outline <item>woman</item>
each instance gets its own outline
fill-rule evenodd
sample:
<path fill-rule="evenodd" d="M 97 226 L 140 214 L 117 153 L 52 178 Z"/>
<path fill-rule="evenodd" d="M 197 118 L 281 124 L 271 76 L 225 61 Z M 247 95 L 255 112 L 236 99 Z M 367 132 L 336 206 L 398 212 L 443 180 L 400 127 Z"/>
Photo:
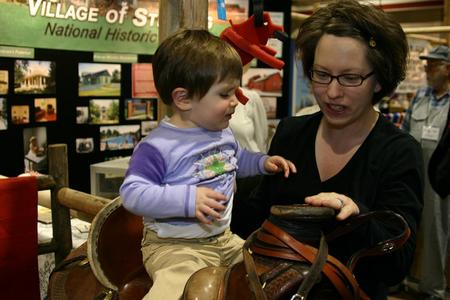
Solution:
<path fill-rule="evenodd" d="M 280 176 L 266 176 L 246 204 L 246 208 L 237 208 L 233 217 L 242 220 L 246 211 L 250 216 L 245 219 L 249 227 L 240 229 L 240 233 L 244 235 L 257 228 L 268 215 L 271 204 L 282 204 L 306 203 L 315 206 L 324 206 L 334 208 L 339 221 L 361 213 L 380 210 L 391 210 L 403 216 L 409 224 L 412 234 L 402 249 L 391 254 L 379 257 L 362 258 L 355 270 L 355 275 L 362 289 L 373 299 L 387 299 L 387 287 L 398 283 L 406 276 L 413 258 L 416 232 L 422 210 L 423 170 L 420 146 L 411 136 L 401 131 L 375 111 L 373 107 L 383 97 L 392 93 L 400 81 L 404 79 L 408 47 L 405 35 L 399 24 L 377 8 L 350 0 L 335 2 L 317 11 L 301 25 L 296 42 L 299 57 L 302 61 L 305 74 L 310 78 L 313 92 L 321 111 L 308 116 L 286 118 L 280 122 L 269 151 L 270 155 L 281 155 L 294 162 L 299 171 L 287 179 Z M 370 246 L 379 241 L 393 237 L 391 227 L 381 222 L 373 221 L 345 236 L 335 240 L 329 244 L 330 254 L 344 262 L 359 249 Z"/>

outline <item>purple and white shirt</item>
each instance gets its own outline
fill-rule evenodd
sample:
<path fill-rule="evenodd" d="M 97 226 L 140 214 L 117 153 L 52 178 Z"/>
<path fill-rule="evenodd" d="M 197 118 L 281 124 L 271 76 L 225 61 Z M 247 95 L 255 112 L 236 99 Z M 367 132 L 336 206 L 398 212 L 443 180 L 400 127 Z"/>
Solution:
<path fill-rule="evenodd" d="M 248 151 L 240 147 L 229 128 L 219 131 L 211 131 L 201 128 L 178 128 L 163 120 L 155 130 L 146 138 L 137 145 L 130 160 L 130 164 L 120 191 L 124 207 L 134 214 L 143 216 L 145 226 L 156 232 L 159 237 L 188 238 L 196 238 L 207 237 L 219 234 L 229 227 L 231 219 L 232 204 L 236 176 L 242 177 L 265 174 L 264 165 L 267 155 Z M 225 195 L 228 200 L 223 203 L 226 207 L 220 220 L 216 220 L 210 225 L 200 223 L 195 215 L 196 186 L 205 186 Z"/>

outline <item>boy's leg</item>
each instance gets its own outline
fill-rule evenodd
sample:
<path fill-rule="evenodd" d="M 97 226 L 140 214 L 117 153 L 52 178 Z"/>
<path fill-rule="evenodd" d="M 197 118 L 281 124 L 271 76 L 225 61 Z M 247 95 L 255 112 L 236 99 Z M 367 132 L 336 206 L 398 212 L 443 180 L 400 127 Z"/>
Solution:
<path fill-rule="evenodd" d="M 208 246 L 210 239 L 196 239 L 192 241 L 188 241 L 180 239 L 159 239 L 154 232 L 147 230 L 145 236 L 144 245 L 142 249 L 143 258 L 146 270 L 150 275 L 153 281 L 153 285 L 150 290 L 143 299 L 148 300 L 177 300 L 181 298 L 186 283 L 190 276 L 198 270 L 205 267 L 219 265 L 220 261 L 220 257 L 216 252 L 211 252 Z M 211 239 L 212 244 L 217 243 L 217 238 L 215 241 Z"/>
<path fill-rule="evenodd" d="M 243 260 L 242 251 L 243 245 L 245 241 L 237 235 L 232 233 L 230 230 L 227 230 L 221 238 L 219 238 L 219 244 L 221 259 L 221 266 L 231 266 L 242 261 Z"/>

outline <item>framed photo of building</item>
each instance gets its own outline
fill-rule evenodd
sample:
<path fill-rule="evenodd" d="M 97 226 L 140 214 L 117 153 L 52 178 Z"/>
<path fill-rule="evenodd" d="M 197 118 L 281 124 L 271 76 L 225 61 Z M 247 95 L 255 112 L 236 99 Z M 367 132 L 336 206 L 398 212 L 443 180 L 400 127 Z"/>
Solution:
<path fill-rule="evenodd" d="M 121 96 L 121 64 L 80 63 L 78 65 L 78 74 L 79 80 L 78 84 L 79 88 L 79 96 L 83 97 L 84 96 Z"/>
<path fill-rule="evenodd" d="M 16 60 L 14 70 L 14 92 L 17 94 L 52 94 L 56 93 L 56 63 L 49 61 L 25 60 Z"/>
<path fill-rule="evenodd" d="M 119 99 L 91 99 L 89 102 L 89 124 L 115 124 L 119 123 Z"/>

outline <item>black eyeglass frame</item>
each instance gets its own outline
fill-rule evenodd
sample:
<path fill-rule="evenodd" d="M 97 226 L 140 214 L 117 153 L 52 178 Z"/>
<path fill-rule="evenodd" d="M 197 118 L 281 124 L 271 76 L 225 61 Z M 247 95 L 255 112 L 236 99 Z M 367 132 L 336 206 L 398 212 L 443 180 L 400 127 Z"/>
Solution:
<path fill-rule="evenodd" d="M 364 81 L 376 73 L 375 72 L 374 70 L 365 75 L 346 73 L 335 76 L 328 73 L 327 72 L 313 69 L 311 69 L 309 73 L 311 81 L 317 84 L 321 84 L 326 85 L 330 84 L 335 78 L 341 86 L 348 87 L 357 87 L 362 85 Z M 360 83 L 358 84 L 353 85 L 343 84 L 340 80 L 340 78 L 342 78 L 345 76 L 350 76 L 348 75 L 359 77 L 360 79 Z M 320 82 L 313 79 L 313 76 L 314 72 L 319 72 L 324 74 L 325 75 L 329 76 L 329 78 L 328 82 Z"/>

